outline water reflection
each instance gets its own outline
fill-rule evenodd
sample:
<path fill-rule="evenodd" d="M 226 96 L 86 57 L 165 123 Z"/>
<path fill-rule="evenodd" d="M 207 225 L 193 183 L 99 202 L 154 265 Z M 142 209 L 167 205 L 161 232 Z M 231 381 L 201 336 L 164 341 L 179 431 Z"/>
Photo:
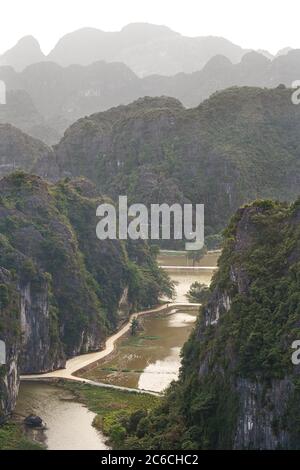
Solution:
<path fill-rule="evenodd" d="M 136 336 L 130 336 L 124 337 L 119 341 L 113 354 L 84 374 L 88 378 L 117 385 L 155 391 L 163 391 L 171 382 L 177 378 L 180 365 L 180 350 L 190 334 L 197 316 L 198 308 L 195 307 L 186 312 L 182 310 L 174 310 L 168 315 L 162 314 L 140 317 L 140 325 L 141 329 Z"/>
<path fill-rule="evenodd" d="M 119 340 L 113 353 L 99 364 L 95 364 L 83 375 L 90 379 L 111 384 L 154 391 L 163 391 L 172 381 L 177 379 L 181 363 L 180 354 L 181 348 L 188 338 L 191 332 L 198 313 L 198 307 L 190 305 L 185 307 L 177 307 L 168 314 L 145 315 L 139 319 L 141 329 L 135 337 L 128 335 Z M 176 292 L 176 303 L 187 303 L 186 295 L 192 283 L 196 281 L 209 285 L 214 271 L 211 267 L 215 267 L 217 263 L 218 253 L 210 253 L 201 260 L 201 264 L 206 269 L 177 269 L 173 266 L 166 269 L 171 278 L 175 282 Z M 160 255 L 159 263 L 165 265 L 175 260 L 178 264 L 181 259 L 173 255 Z M 181 258 L 183 264 L 185 259 Z"/>
<path fill-rule="evenodd" d="M 158 360 L 145 368 L 139 379 L 138 386 L 139 389 L 150 390 L 160 392 L 167 388 L 172 381 L 177 379 L 179 371 L 180 365 L 180 347 L 171 348 L 171 354 L 162 360 Z"/>

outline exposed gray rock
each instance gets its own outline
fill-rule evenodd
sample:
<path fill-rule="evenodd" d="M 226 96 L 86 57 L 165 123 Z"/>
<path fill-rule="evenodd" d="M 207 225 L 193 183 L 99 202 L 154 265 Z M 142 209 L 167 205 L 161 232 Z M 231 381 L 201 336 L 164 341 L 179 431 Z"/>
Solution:
<path fill-rule="evenodd" d="M 15 406 L 19 387 L 19 381 L 18 364 L 20 353 L 20 336 L 18 328 L 20 318 L 18 309 L 19 297 L 17 290 L 8 271 L 0 267 L 1 302 L 0 317 L 0 338 L 5 344 L 6 353 L 5 364 L 0 364 L 0 423 L 4 421 L 13 410 Z M 7 294 L 5 302 L 3 292 Z"/>
<path fill-rule="evenodd" d="M 272 450 L 289 448 L 290 444 L 290 437 L 288 432 L 280 425 L 285 417 L 287 403 L 293 389 L 293 385 L 290 379 L 287 378 L 283 380 L 274 380 L 268 388 L 264 387 L 263 384 L 245 379 L 238 379 L 236 386 L 236 390 L 239 395 L 240 408 L 234 444 L 234 449 L 267 449 Z"/>
<path fill-rule="evenodd" d="M 24 424 L 30 427 L 36 428 L 40 428 L 45 427 L 45 425 L 43 421 L 39 416 L 34 415 L 30 415 L 24 419 Z"/>
<path fill-rule="evenodd" d="M 53 351 L 51 332 L 51 324 L 49 316 L 48 285 L 46 281 L 42 281 L 38 288 L 30 283 L 23 286 L 19 286 L 21 302 L 20 303 L 22 343 L 22 351 L 20 359 L 20 370 L 22 374 L 31 373 L 40 373 L 65 367 L 66 359 L 61 345 Z"/>

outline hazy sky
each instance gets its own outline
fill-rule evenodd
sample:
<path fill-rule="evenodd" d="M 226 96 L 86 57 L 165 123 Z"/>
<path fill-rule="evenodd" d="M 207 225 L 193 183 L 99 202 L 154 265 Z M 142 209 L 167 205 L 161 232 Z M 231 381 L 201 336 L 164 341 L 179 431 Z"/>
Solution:
<path fill-rule="evenodd" d="M 196 0 L 0 0 L 0 52 L 4 51 L 25 35 L 31 34 L 38 39 L 44 52 L 48 53 L 60 37 L 66 33 L 82 27 L 89 26 L 108 31 L 120 30 L 123 26 L 131 22 L 148 22 L 158 24 L 164 24 L 185 35 L 192 36 L 213 35 L 222 36 L 246 48 L 260 49 L 267 49 L 273 53 L 286 46 L 300 47 L 300 0 L 287 0 L 283 2 L 278 0 Z"/>

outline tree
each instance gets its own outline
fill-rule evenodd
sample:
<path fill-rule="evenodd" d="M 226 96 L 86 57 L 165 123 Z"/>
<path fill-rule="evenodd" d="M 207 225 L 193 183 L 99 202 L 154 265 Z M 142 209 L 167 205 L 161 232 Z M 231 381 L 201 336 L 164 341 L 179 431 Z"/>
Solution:
<path fill-rule="evenodd" d="M 207 249 L 205 245 L 201 250 L 189 251 L 187 253 L 188 260 L 192 260 L 193 266 L 194 267 L 196 263 L 200 261 L 204 256 L 207 252 Z"/>
<path fill-rule="evenodd" d="M 137 332 L 139 327 L 139 323 L 137 318 L 135 317 L 134 317 L 131 322 L 131 335 L 134 336 L 135 336 Z"/>
<path fill-rule="evenodd" d="M 112 426 L 110 430 L 110 437 L 115 447 L 117 447 L 117 448 L 121 446 L 125 438 L 126 434 L 126 429 L 122 426 L 120 424 L 116 424 Z"/>
<path fill-rule="evenodd" d="M 196 281 L 191 285 L 189 290 L 186 296 L 190 302 L 203 303 L 207 302 L 208 298 L 209 298 L 210 290 L 208 286 L 206 284 L 200 283 Z"/>

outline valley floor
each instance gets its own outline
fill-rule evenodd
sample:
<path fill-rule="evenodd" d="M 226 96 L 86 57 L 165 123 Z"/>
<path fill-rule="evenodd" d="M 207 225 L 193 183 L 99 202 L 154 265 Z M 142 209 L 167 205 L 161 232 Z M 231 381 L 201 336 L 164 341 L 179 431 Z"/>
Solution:
<path fill-rule="evenodd" d="M 28 381 L 44 379 L 55 379 L 59 378 L 86 383 L 88 382 L 92 385 L 102 386 L 107 387 L 107 384 L 93 383 L 84 378 L 77 376 L 79 375 L 79 371 L 104 358 L 110 354 L 114 350 L 116 342 L 130 330 L 132 319 L 144 315 L 156 313 L 161 313 L 170 311 L 175 308 L 183 307 L 200 306 L 200 304 L 180 303 L 167 303 L 156 308 L 132 314 L 127 323 L 116 333 L 109 337 L 106 341 L 104 349 L 98 352 L 91 353 L 77 356 L 67 361 L 65 369 L 58 370 L 44 374 L 28 375 L 20 377 L 23 381 L 27 380 Z M 126 390 L 126 387 L 115 387 L 117 388 Z"/>
<path fill-rule="evenodd" d="M 93 422 L 93 426 L 104 434 L 107 439 L 108 445 L 113 444 L 112 440 L 117 439 L 118 425 L 120 417 L 131 414 L 141 409 L 150 410 L 158 405 L 160 398 L 152 395 L 118 390 L 101 388 L 85 384 L 72 382 L 61 379 L 53 383 L 52 387 L 59 387 L 66 391 L 70 391 L 74 396 L 74 400 L 81 403 L 96 415 Z M 0 427 L 0 450 L 41 450 L 46 448 L 43 444 L 26 435 L 23 427 L 16 416 Z M 115 441 L 113 448 L 118 444 Z"/>

